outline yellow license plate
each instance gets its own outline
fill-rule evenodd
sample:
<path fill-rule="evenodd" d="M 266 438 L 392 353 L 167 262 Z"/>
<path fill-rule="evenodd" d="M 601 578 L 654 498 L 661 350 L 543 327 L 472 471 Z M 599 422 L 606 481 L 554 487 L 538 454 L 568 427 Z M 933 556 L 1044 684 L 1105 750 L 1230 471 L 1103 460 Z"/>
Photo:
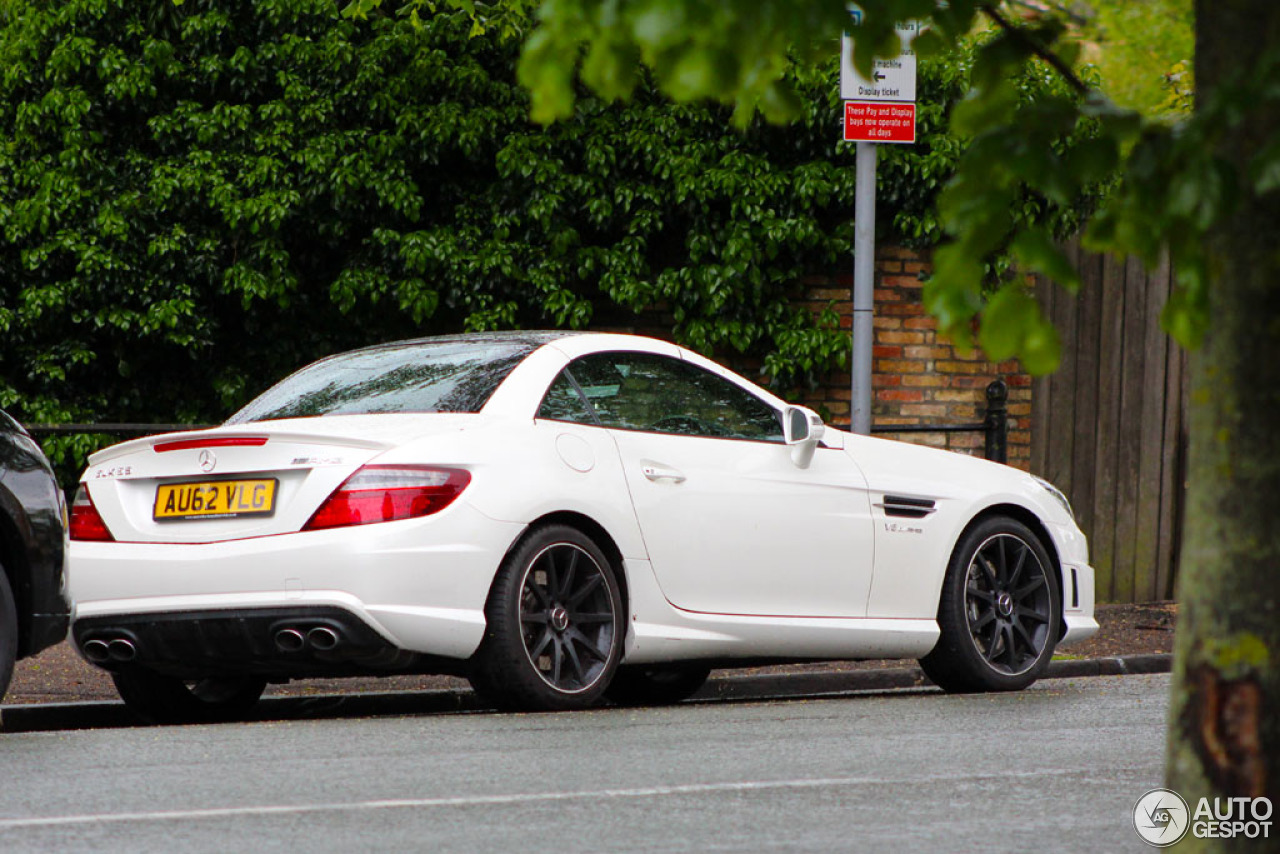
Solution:
<path fill-rule="evenodd" d="M 154 520 L 164 520 L 202 518 L 222 518 L 271 514 L 274 509 L 277 484 L 276 479 L 248 479 L 204 482 L 194 482 L 160 485 L 157 490 L 153 514 Z"/>

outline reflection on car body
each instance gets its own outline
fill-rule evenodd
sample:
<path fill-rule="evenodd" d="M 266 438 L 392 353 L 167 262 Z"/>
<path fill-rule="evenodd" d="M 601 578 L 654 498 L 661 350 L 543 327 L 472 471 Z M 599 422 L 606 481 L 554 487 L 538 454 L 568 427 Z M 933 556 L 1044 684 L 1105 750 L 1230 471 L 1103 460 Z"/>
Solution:
<path fill-rule="evenodd" d="M 65 553 L 65 501 L 41 449 L 17 422 L 0 410 L 0 700 L 7 690 L 16 660 L 31 656 L 64 639 L 68 624 L 68 608 L 63 589 L 63 565 Z"/>

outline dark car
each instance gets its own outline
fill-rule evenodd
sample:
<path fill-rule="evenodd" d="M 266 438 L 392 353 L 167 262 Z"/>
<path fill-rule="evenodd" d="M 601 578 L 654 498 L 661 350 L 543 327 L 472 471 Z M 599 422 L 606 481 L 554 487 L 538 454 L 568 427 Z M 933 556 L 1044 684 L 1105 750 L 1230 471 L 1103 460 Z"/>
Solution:
<path fill-rule="evenodd" d="M 0 410 L 0 699 L 5 695 L 15 663 L 65 639 L 70 612 L 64 592 L 63 571 L 66 537 L 66 504 L 46 457 L 24 428 Z"/>

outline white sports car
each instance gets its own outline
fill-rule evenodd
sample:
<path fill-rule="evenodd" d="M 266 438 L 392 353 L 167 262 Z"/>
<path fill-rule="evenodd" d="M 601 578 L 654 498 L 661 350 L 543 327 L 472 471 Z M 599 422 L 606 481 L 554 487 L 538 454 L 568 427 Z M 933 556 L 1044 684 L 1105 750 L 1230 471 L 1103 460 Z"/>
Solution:
<path fill-rule="evenodd" d="M 671 702 L 696 692 L 712 666 L 758 662 L 917 657 L 934 682 L 950 691 L 1018 690 L 1042 675 L 1056 645 L 1093 634 L 1094 575 L 1068 503 L 1051 485 L 1023 472 L 967 456 L 841 432 L 699 355 L 658 340 L 616 334 L 520 332 L 443 337 L 381 345 L 324 359 L 283 380 L 216 429 L 151 437 L 116 445 L 92 456 L 72 509 L 69 587 L 74 603 L 73 640 L 85 659 L 111 672 L 125 703 L 152 721 L 231 719 L 245 713 L 270 682 L 317 676 L 429 673 L 464 674 L 484 697 L 505 708 L 554 710 L 587 707 L 607 697 L 618 703 Z"/>

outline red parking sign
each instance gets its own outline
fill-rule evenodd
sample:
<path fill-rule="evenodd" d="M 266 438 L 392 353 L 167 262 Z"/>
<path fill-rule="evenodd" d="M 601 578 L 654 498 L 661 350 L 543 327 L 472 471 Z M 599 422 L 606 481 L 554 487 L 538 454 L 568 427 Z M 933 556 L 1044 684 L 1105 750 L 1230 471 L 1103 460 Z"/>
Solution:
<path fill-rule="evenodd" d="M 913 103 L 845 101 L 844 141 L 882 143 L 914 143 L 916 139 L 915 120 L 917 106 Z"/>

